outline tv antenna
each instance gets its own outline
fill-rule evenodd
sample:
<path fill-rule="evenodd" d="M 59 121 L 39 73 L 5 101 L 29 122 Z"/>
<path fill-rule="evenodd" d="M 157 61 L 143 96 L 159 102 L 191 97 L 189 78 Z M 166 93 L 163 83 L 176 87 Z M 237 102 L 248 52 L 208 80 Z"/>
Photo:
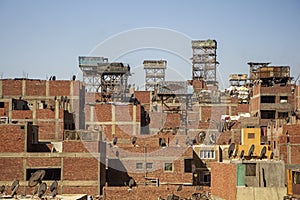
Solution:
<path fill-rule="evenodd" d="M 56 197 L 57 193 L 58 183 L 59 182 L 55 181 L 51 184 L 50 189 L 50 190 L 52 194 L 51 193 L 52 198 Z"/>
<path fill-rule="evenodd" d="M 33 187 L 41 183 L 42 183 L 42 179 L 44 178 L 45 174 L 45 170 L 37 170 L 36 172 L 32 174 L 29 180 L 28 185 L 29 187 Z"/>
<path fill-rule="evenodd" d="M 265 158 L 266 152 L 266 146 L 265 146 L 261 149 L 260 158 L 261 159 Z"/>
<path fill-rule="evenodd" d="M 38 193 L 37 191 L 38 194 L 38 197 L 41 198 L 45 193 L 47 189 L 47 187 L 46 182 L 45 184 L 44 182 L 40 184 L 38 189 Z"/>
<path fill-rule="evenodd" d="M 13 198 L 16 194 L 17 196 L 17 191 L 19 187 L 19 180 L 15 180 L 12 184 L 11 189 L 12 190 L 11 195 Z"/>
<path fill-rule="evenodd" d="M 233 154 L 235 147 L 235 143 L 231 143 L 228 150 L 228 157 L 230 158 Z"/>
<path fill-rule="evenodd" d="M 43 191 L 46 184 L 41 182 L 44 177 L 46 172 L 44 171 L 46 170 L 37 170 L 37 171 L 33 173 L 29 179 L 28 186 L 30 187 L 34 187 L 38 185 L 39 184 L 38 190 L 36 187 L 34 190 L 33 195 L 38 194 L 39 199 L 44 193 L 42 195 L 42 189 Z M 45 190 L 46 192 L 47 187 L 47 185 Z"/>

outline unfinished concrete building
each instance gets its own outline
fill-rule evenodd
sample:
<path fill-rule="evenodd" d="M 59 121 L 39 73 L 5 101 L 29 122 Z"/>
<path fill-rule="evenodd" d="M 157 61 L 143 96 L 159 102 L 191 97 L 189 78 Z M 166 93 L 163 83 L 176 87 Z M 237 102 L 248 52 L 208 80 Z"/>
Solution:
<path fill-rule="evenodd" d="M 216 59 L 216 54 L 217 44 L 216 40 L 193 40 L 192 43 L 193 56 L 192 59 L 192 79 L 195 80 L 204 80 L 208 86 L 217 86 L 216 69 L 218 63 Z"/>
<path fill-rule="evenodd" d="M 130 74 L 130 69 L 129 65 L 124 64 L 115 62 L 109 63 L 107 58 L 99 57 L 91 57 L 79 56 L 79 66 L 83 73 L 83 81 L 86 88 L 87 92 L 101 92 L 101 101 L 109 101 L 113 100 L 120 101 L 125 97 L 125 91 L 128 90 L 127 85 L 128 77 Z"/>
<path fill-rule="evenodd" d="M 148 91 L 154 91 L 157 86 L 159 82 L 165 81 L 165 73 L 167 65 L 167 61 L 165 60 L 144 60 L 143 62 L 145 73 L 145 90 Z"/>

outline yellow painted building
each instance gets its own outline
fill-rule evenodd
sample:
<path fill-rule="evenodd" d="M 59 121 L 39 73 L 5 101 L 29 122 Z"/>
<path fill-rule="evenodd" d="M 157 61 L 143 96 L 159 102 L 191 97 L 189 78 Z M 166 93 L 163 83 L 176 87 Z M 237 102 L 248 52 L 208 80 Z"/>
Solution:
<path fill-rule="evenodd" d="M 272 159 L 273 155 L 271 154 L 273 154 L 269 145 L 261 145 L 261 132 L 260 128 L 243 128 L 241 131 L 241 145 L 235 145 L 235 149 L 233 153 L 233 157 L 250 159 L 253 158 L 261 158 L 261 159 L 265 158 Z"/>

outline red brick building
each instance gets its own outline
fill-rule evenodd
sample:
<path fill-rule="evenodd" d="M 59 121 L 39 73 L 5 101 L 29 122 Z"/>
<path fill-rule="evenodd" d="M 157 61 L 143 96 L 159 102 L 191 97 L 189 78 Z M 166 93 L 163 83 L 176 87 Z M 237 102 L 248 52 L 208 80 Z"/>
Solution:
<path fill-rule="evenodd" d="M 81 111 L 84 102 L 84 95 L 82 96 L 84 89 L 80 81 L 43 80 L 21 79 L 12 80 L 0 80 L 0 114 L 1 118 L 0 139 L 0 169 L 3 175 L 0 180 L 0 185 L 11 185 L 14 179 L 18 179 L 21 183 L 17 194 L 32 194 L 33 188 L 28 188 L 28 181 L 32 173 L 38 170 L 45 170 L 45 176 L 43 180 L 49 186 L 56 179 L 59 185 L 58 194 L 83 193 L 87 193 L 93 195 L 97 195 L 101 193 L 106 181 L 106 174 L 105 163 L 106 147 L 105 143 L 101 142 L 101 135 L 99 131 L 74 131 L 82 126 Z"/>

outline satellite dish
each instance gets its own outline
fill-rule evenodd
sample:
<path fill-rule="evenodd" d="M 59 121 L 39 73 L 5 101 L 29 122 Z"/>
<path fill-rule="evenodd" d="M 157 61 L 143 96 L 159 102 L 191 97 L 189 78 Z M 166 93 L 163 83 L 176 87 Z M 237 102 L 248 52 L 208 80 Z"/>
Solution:
<path fill-rule="evenodd" d="M 177 189 L 177 191 L 181 191 L 182 189 L 182 185 L 179 185 Z"/>
<path fill-rule="evenodd" d="M 206 134 L 204 131 L 200 131 L 199 136 L 198 134 L 199 140 L 199 141 L 203 142 L 205 138 Z"/>
<path fill-rule="evenodd" d="M 57 194 L 57 190 L 55 190 L 53 191 L 51 196 L 53 197 L 51 198 L 55 198 Z"/>
<path fill-rule="evenodd" d="M 11 189 L 12 191 L 11 195 L 12 197 L 17 194 L 17 191 L 19 187 L 19 180 L 15 180 L 12 184 Z"/>
<path fill-rule="evenodd" d="M 242 150 L 240 154 L 240 158 L 243 158 L 244 156 L 244 150 Z"/>
<path fill-rule="evenodd" d="M 134 136 L 132 139 L 132 144 L 135 145 L 137 139 L 138 138 Z"/>
<path fill-rule="evenodd" d="M 273 151 L 270 155 L 270 159 L 273 159 L 274 158 L 274 154 Z"/>
<path fill-rule="evenodd" d="M 260 158 L 261 159 L 265 158 L 266 151 L 266 147 L 265 146 L 261 149 Z"/>
<path fill-rule="evenodd" d="M 51 193 L 52 192 L 57 189 L 58 185 L 58 183 L 59 182 L 55 181 L 51 184 L 50 189 Z"/>
<path fill-rule="evenodd" d="M 234 151 L 235 147 L 235 143 L 231 143 L 228 150 L 228 157 L 230 158 L 232 155 Z"/>
<path fill-rule="evenodd" d="M 39 185 L 38 192 L 38 197 L 41 198 L 44 194 L 46 191 L 47 187 L 46 183 L 42 183 Z"/>
<path fill-rule="evenodd" d="M 128 184 L 129 188 L 133 188 L 131 187 L 135 186 L 135 180 L 132 178 L 131 177 Z"/>
<path fill-rule="evenodd" d="M 3 194 L 5 190 L 5 185 L 2 185 L 0 188 L 0 193 Z"/>
<path fill-rule="evenodd" d="M 211 144 L 215 144 L 216 142 L 216 136 L 214 134 L 210 134 L 210 138 L 209 136 L 210 142 Z"/>
<path fill-rule="evenodd" d="M 117 137 L 114 137 L 113 141 L 113 145 L 116 145 L 117 143 L 117 139 L 118 141 Z"/>
<path fill-rule="evenodd" d="M 35 186 L 33 193 L 33 195 L 37 194 L 38 190 L 37 186 L 36 188 Z"/>
<path fill-rule="evenodd" d="M 248 156 L 252 156 L 253 152 L 254 152 L 255 146 L 256 145 L 252 144 L 248 152 Z"/>
<path fill-rule="evenodd" d="M 51 184 L 50 189 L 51 193 L 52 191 L 52 198 L 53 198 L 57 195 L 57 191 L 58 183 L 59 182 L 55 181 Z"/>
<path fill-rule="evenodd" d="M 238 149 L 235 149 L 233 157 L 237 157 L 238 155 Z"/>
<path fill-rule="evenodd" d="M 36 172 L 32 174 L 29 180 L 28 186 L 31 187 L 33 187 L 42 182 L 43 177 L 44 179 L 45 174 L 45 170 L 37 170 Z"/>

